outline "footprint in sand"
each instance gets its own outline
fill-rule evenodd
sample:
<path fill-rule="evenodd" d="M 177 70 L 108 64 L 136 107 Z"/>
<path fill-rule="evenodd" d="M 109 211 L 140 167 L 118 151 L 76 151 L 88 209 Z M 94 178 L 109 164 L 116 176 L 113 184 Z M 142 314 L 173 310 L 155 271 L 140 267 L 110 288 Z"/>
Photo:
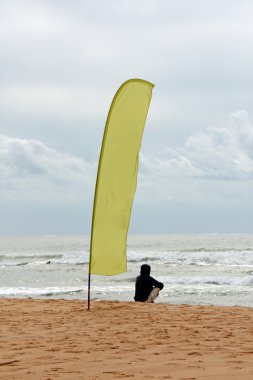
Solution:
<path fill-rule="evenodd" d="M 134 375 L 121 373 L 116 371 L 104 371 L 101 373 L 108 374 L 117 375 L 119 377 L 134 377 Z"/>
<path fill-rule="evenodd" d="M 18 360 L 14 360 L 10 361 L 3 362 L 1 363 L 0 361 L 0 366 L 10 365 L 16 363 L 20 361 Z"/>

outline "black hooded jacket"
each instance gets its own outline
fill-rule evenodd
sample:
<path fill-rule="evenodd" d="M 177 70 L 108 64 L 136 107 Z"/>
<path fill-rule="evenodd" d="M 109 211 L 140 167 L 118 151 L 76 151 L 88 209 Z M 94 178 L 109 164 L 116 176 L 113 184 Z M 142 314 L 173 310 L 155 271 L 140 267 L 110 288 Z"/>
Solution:
<path fill-rule="evenodd" d="M 150 271 L 150 267 L 146 266 L 148 267 L 142 268 L 141 273 L 136 279 L 135 288 L 135 298 L 134 296 L 135 301 L 141 302 L 145 302 L 148 298 L 150 294 L 154 287 L 156 287 L 162 290 L 164 286 L 163 283 L 159 282 L 153 278 L 149 275 Z"/>

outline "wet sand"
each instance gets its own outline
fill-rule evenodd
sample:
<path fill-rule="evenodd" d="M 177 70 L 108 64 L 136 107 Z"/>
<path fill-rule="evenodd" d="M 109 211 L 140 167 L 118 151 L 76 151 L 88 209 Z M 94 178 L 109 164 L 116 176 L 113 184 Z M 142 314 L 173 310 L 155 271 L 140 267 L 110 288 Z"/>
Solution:
<path fill-rule="evenodd" d="M 153 304 L 146 304 L 130 302 L 92 302 L 90 311 L 86 311 L 87 303 L 82 301 L 13 299 L 0 299 L 0 380 L 20 379 L 35 380 L 74 379 L 72 380 L 115 379 L 131 378 L 136 379 L 174 379 L 187 380 L 194 379 L 237 380 L 253 380 L 253 308 Z"/>

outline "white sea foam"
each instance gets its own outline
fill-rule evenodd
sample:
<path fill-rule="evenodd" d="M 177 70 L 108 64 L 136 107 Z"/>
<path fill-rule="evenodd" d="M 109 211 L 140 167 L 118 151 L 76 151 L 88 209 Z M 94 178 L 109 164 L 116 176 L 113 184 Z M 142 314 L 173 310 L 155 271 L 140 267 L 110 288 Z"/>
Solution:
<path fill-rule="evenodd" d="M 221 304 L 228 305 L 239 304 L 253 307 L 253 235 L 171 235 L 166 236 L 138 236 L 130 237 L 127 250 L 128 272 L 115 276 L 91 276 L 91 295 L 93 299 L 133 300 L 135 279 L 143 263 L 149 263 L 152 268 L 151 275 L 158 280 L 163 282 L 165 286 L 159 297 L 160 302 L 204 304 Z M 87 281 L 89 253 L 88 248 L 89 239 L 80 237 L 47 237 L 0 238 L 0 297 L 13 297 L 83 298 L 87 293 Z"/>
<path fill-rule="evenodd" d="M 79 251 L 81 252 L 70 252 L 64 253 L 64 254 L 60 260 L 54 260 L 54 262 L 56 262 L 64 264 L 87 264 L 89 261 L 89 256 L 88 252 L 84 251 Z"/>
<path fill-rule="evenodd" d="M 213 277 L 209 276 L 203 277 L 199 276 L 193 277 L 186 277 L 188 276 L 180 277 L 174 277 L 160 276 L 159 279 L 162 283 L 163 282 L 168 285 L 223 285 L 238 286 L 253 287 L 253 276 L 237 277 Z"/>
<path fill-rule="evenodd" d="M 195 251 L 191 250 L 178 250 L 168 251 L 146 250 L 144 248 L 137 250 L 128 250 L 127 253 L 128 263 L 156 262 L 157 264 L 178 265 L 182 264 L 187 265 L 206 265 L 247 266 L 253 266 L 253 250 L 250 249 L 246 250 L 203 250 L 203 249 Z M 0 265 L 17 265 L 33 263 L 39 263 L 44 264 L 48 262 L 56 264 L 69 264 L 73 265 L 78 264 L 87 264 L 89 260 L 89 253 L 83 249 L 79 251 L 47 252 L 26 252 L 16 253 L 8 252 L 0 254 Z"/>
<path fill-rule="evenodd" d="M 158 263 L 170 264 L 175 265 L 181 264 L 188 265 L 219 265 L 236 266 L 234 265 L 243 266 L 253 266 L 253 250 L 239 250 L 225 251 L 220 250 L 221 251 L 164 251 L 160 252 L 150 251 L 149 252 L 133 251 L 128 252 L 128 262 L 156 261 Z"/>
<path fill-rule="evenodd" d="M 0 296 L 32 296 L 30 297 L 37 296 L 45 296 L 63 294 L 80 292 L 84 291 L 84 288 L 76 287 L 49 287 L 39 288 L 17 287 L 3 287 L 1 288 L 0 289 Z"/>

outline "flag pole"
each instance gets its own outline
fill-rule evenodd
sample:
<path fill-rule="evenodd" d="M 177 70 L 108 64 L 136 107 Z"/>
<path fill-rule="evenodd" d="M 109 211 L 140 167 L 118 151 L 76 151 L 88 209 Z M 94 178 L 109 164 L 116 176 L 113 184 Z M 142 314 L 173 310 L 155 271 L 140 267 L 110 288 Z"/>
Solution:
<path fill-rule="evenodd" d="M 89 312 L 90 308 L 90 289 L 91 275 L 90 271 L 89 270 L 88 281 L 88 305 L 87 309 Z"/>

